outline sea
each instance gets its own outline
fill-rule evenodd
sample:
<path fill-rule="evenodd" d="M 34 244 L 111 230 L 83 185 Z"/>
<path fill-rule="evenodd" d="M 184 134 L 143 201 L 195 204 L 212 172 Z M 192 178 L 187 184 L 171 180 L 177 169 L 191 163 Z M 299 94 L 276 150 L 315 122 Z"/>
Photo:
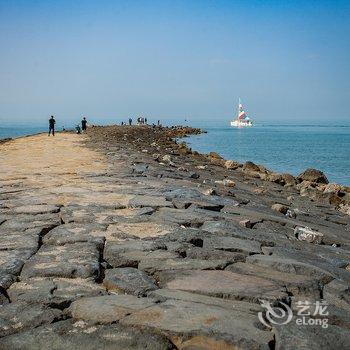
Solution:
<path fill-rule="evenodd" d="M 241 162 L 250 161 L 264 166 L 276 172 L 289 173 L 296 176 L 308 168 L 315 168 L 324 172 L 330 182 L 338 183 L 343 185 L 350 186 L 350 123 L 335 126 L 323 125 L 299 125 L 262 123 L 251 128 L 233 128 L 226 123 L 214 122 L 192 123 L 208 132 L 200 135 L 191 136 L 185 140 L 192 149 L 203 153 L 216 152 L 226 159 L 231 159 Z"/>
<path fill-rule="evenodd" d="M 38 126 L 9 126 L 1 127 L 0 125 L 0 139 L 9 138 L 15 138 L 23 136 L 30 135 L 42 132 L 44 132 L 48 131 L 48 127 Z"/>
<path fill-rule="evenodd" d="M 216 152 L 226 159 L 232 159 L 240 162 L 251 161 L 258 164 L 262 164 L 270 170 L 297 175 L 308 168 L 315 168 L 324 172 L 329 180 L 343 185 L 350 186 L 350 123 L 329 126 L 320 124 L 283 124 L 261 123 L 251 128 L 243 128 L 239 129 L 230 127 L 227 122 L 197 121 L 191 121 L 186 124 L 201 128 L 208 133 L 191 136 L 185 139 L 191 148 L 202 153 Z M 23 126 L 7 127 L 0 127 L 0 139 L 11 137 L 17 137 L 47 131 L 47 127 L 39 126 L 31 127 Z M 178 120 L 176 124 L 185 124 L 185 123 Z"/>

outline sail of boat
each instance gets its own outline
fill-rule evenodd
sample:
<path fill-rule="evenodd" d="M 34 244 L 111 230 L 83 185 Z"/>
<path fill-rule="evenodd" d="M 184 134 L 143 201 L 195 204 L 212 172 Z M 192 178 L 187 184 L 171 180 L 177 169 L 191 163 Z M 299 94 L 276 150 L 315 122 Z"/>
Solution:
<path fill-rule="evenodd" d="M 249 127 L 253 126 L 253 124 L 249 117 L 246 114 L 243 108 L 243 106 L 240 99 L 239 98 L 238 110 L 238 114 L 236 119 L 232 121 L 231 122 L 231 126 L 238 127 Z"/>

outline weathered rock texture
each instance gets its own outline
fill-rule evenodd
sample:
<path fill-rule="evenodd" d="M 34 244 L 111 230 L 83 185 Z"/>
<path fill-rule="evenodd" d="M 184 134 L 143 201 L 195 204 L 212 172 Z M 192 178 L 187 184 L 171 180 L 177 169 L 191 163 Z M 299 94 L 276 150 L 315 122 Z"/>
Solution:
<path fill-rule="evenodd" d="M 93 127 L 85 136 L 59 132 L 54 138 L 40 135 L 7 141 L 0 146 L 0 349 L 290 349 L 337 349 L 350 348 L 349 332 L 350 324 L 350 233 L 349 216 L 345 215 L 349 193 L 346 188 L 328 182 L 322 173 L 310 169 L 296 178 L 290 175 L 273 173 L 262 166 L 247 162 L 243 165 L 233 161 L 226 161 L 216 154 L 201 155 L 175 140 L 190 133 L 199 133 L 198 129 L 134 127 Z M 285 304 L 295 311 L 299 301 L 328 302 L 328 329 L 318 326 L 298 326 L 294 319 L 287 325 L 264 325 L 258 321 L 258 313 L 267 311 L 261 306 L 261 300 L 269 301 L 274 306 Z M 306 238 L 299 232 L 308 232 Z"/>

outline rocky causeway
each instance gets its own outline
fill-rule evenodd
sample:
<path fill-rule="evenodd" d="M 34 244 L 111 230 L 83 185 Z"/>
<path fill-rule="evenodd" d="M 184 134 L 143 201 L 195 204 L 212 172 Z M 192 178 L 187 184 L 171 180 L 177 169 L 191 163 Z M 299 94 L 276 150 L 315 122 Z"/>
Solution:
<path fill-rule="evenodd" d="M 215 153 L 204 155 L 189 149 L 184 142 L 184 136 L 201 131 L 187 127 L 155 128 L 144 126 L 89 127 L 87 134 L 57 133 L 55 137 L 40 134 L 1 142 L 0 148 L 0 349 L 230 349 L 350 349 L 350 189 L 329 182 L 322 172 L 310 168 L 297 177 L 286 174 L 278 174 L 251 162 L 240 164 L 232 160 L 225 160 Z"/>

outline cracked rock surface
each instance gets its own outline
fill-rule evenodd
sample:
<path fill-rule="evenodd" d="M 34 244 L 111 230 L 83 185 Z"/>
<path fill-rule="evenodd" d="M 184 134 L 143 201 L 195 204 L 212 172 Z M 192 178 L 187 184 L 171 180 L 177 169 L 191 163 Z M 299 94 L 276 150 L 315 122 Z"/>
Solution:
<path fill-rule="evenodd" d="M 301 196 L 297 179 L 287 174 L 277 176 L 250 162 L 243 166 L 236 162 L 224 160 L 213 152 L 208 156 L 193 152 L 176 138 L 199 131 L 188 128 L 153 128 L 145 126 L 90 127 L 87 134 L 59 133 L 50 138 L 43 134 L 0 143 L 0 349 L 255 349 L 350 349 L 350 217 L 327 202 L 317 200 L 317 196 Z M 300 301 L 313 306 L 321 302 L 328 305 L 327 328 L 316 325 L 299 325 L 296 321 Z M 262 300 L 277 308 L 286 305 L 293 311 L 293 317 L 287 325 L 260 322 L 257 314 L 267 315 Z M 319 233 L 320 240 L 300 240 L 295 233 L 296 227 L 305 227 Z M 322 174 L 308 171 L 308 182 L 315 173 L 319 184 Z M 305 320 L 316 318 L 311 313 Z"/>

